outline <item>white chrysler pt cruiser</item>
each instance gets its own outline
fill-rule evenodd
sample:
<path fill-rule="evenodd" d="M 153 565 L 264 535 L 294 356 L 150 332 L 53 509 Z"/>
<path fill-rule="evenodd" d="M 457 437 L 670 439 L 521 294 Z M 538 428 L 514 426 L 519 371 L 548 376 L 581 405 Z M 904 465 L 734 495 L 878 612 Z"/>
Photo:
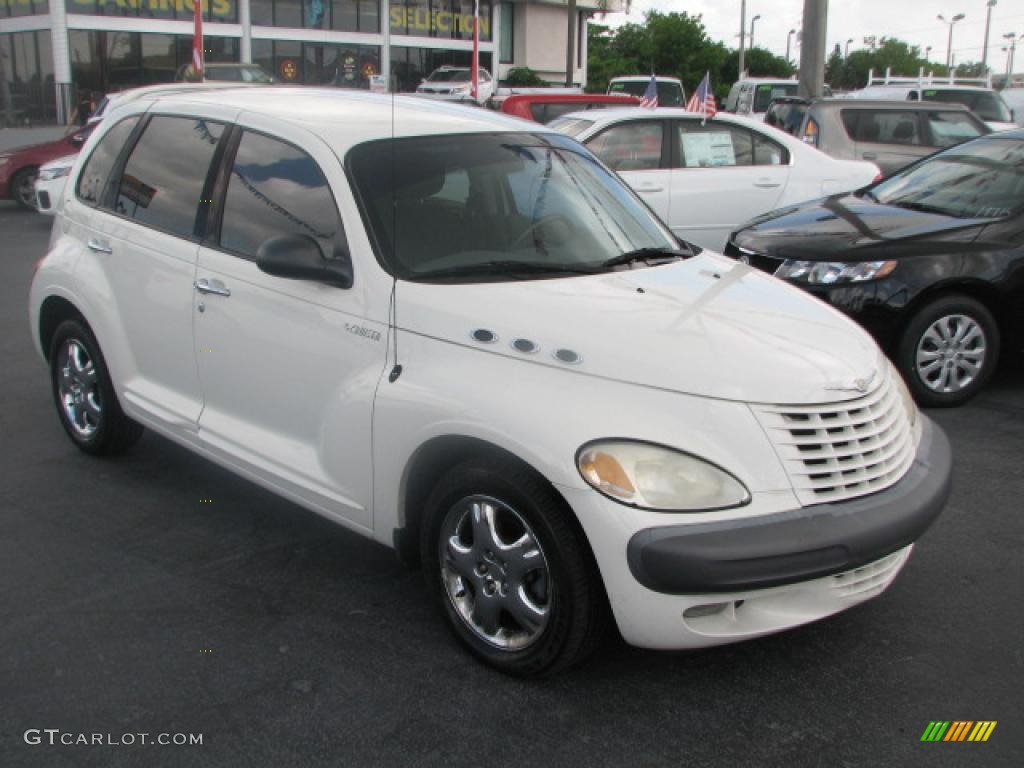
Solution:
<path fill-rule="evenodd" d="M 147 427 L 301 505 L 388 546 L 425 570 L 427 587 L 456 635 L 476 656 L 506 672 L 523 675 L 555 671 L 585 657 L 611 616 L 628 643 L 649 648 L 694 648 L 752 638 L 821 619 L 886 590 L 948 498 L 951 466 L 948 440 L 915 406 L 898 376 L 865 332 L 823 302 L 744 265 L 679 242 L 617 177 L 572 138 L 498 114 L 407 98 L 304 89 L 246 89 L 152 97 L 115 110 L 88 142 L 69 177 L 47 255 L 40 262 L 31 288 L 30 319 L 37 350 L 49 366 L 58 414 L 72 442 L 91 455 L 126 451 Z"/>

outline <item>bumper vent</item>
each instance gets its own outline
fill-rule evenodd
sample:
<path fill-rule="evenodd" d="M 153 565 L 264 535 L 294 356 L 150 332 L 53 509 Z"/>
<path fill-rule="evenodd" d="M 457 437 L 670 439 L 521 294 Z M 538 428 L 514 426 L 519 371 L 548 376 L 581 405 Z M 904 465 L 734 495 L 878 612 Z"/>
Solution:
<path fill-rule="evenodd" d="M 754 410 L 781 458 L 797 496 L 803 505 L 840 501 L 878 491 L 895 484 L 906 472 L 912 463 L 915 449 L 911 425 L 892 375 L 883 369 L 884 378 L 874 391 L 858 399 L 829 404 L 806 406 L 754 406 Z"/>

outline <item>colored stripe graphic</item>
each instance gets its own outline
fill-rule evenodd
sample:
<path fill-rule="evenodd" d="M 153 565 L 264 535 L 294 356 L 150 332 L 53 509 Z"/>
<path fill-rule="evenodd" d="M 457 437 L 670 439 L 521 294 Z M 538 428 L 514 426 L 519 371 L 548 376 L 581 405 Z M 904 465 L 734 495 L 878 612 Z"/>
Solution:
<path fill-rule="evenodd" d="M 988 741 L 998 721 L 930 721 L 922 735 L 920 741 L 925 742 L 961 742 L 965 741 L 978 742 Z"/>
<path fill-rule="evenodd" d="M 970 741 L 987 741 L 998 721 L 979 721 L 970 735 L 968 739 Z"/>
<path fill-rule="evenodd" d="M 920 741 L 940 741 L 950 725 L 949 721 L 931 721 L 922 736 Z"/>
<path fill-rule="evenodd" d="M 961 741 L 966 737 L 968 730 L 973 723 L 972 721 L 954 721 L 944 740 L 945 741 Z"/>

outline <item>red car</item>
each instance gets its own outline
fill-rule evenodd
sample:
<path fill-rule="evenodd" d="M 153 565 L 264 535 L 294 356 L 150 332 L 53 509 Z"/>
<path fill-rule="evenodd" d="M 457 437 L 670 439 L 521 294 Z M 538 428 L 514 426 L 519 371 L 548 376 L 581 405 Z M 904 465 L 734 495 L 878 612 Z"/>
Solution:
<path fill-rule="evenodd" d="M 45 163 L 76 152 L 81 148 L 97 123 L 93 123 L 78 129 L 72 133 L 54 141 L 9 150 L 0 154 L 0 199 L 13 199 L 22 207 L 29 210 L 36 210 L 34 184 L 39 167 Z"/>
<path fill-rule="evenodd" d="M 591 94 L 583 93 L 522 93 L 511 95 L 502 100 L 499 108 L 502 112 L 526 119 L 545 124 L 566 114 L 577 111 L 608 107 L 637 106 L 641 100 L 637 97 L 625 95 Z"/>

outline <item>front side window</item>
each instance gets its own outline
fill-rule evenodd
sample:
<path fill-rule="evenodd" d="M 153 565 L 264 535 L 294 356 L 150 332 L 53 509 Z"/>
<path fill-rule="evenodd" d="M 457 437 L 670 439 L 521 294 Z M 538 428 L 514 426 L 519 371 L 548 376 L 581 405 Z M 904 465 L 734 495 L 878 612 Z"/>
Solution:
<path fill-rule="evenodd" d="M 128 159 L 119 184 L 114 211 L 141 223 L 183 237 L 192 237 L 212 158 L 224 131 L 223 124 L 202 119 L 185 117 L 155 116 L 147 125 Z"/>
<path fill-rule="evenodd" d="M 882 182 L 865 192 L 880 203 L 961 218 L 1001 218 L 1024 208 L 1024 140 L 1000 138 L 976 141 L 949 149 Z"/>
<path fill-rule="evenodd" d="M 316 239 L 325 257 L 331 258 L 344 240 L 338 209 L 322 170 L 310 156 L 294 146 L 253 132 L 244 131 L 236 152 L 225 196 L 220 235 L 220 246 L 249 259 L 255 259 L 260 245 L 270 238 L 287 234 L 305 235 Z"/>
<path fill-rule="evenodd" d="M 967 140 L 975 138 L 984 134 L 981 128 L 969 115 L 958 112 L 928 112 L 926 116 L 929 134 L 929 145 L 939 147 L 949 147 Z"/>
<path fill-rule="evenodd" d="M 849 110 L 842 110 L 842 118 L 850 138 L 857 142 L 892 144 L 917 145 L 923 144 L 918 127 L 918 116 L 916 112 L 910 111 L 878 110 Z"/>
<path fill-rule="evenodd" d="M 613 126 L 585 142 L 588 148 L 601 159 L 604 163 L 617 172 L 652 170 L 660 168 L 662 164 L 663 132 L 664 128 L 663 121 L 631 121 Z"/>
<path fill-rule="evenodd" d="M 101 202 L 108 177 L 123 147 L 139 120 L 138 115 L 121 120 L 105 134 L 91 154 L 78 178 L 77 195 L 82 202 L 95 206 Z"/>
<path fill-rule="evenodd" d="M 522 279 L 542 272 L 557 276 L 600 270 L 607 260 L 642 248 L 680 253 L 670 234 L 616 176 L 612 175 L 574 142 L 559 135 L 515 133 L 438 136 L 368 142 L 351 149 L 346 160 L 364 216 L 381 261 L 388 271 L 408 280 L 461 280 L 484 281 Z"/>
<path fill-rule="evenodd" d="M 749 166 L 753 164 L 753 143 L 751 133 L 745 129 L 714 123 L 701 124 L 698 120 L 678 122 L 680 146 L 680 166 L 684 168 L 699 168 Z"/>

